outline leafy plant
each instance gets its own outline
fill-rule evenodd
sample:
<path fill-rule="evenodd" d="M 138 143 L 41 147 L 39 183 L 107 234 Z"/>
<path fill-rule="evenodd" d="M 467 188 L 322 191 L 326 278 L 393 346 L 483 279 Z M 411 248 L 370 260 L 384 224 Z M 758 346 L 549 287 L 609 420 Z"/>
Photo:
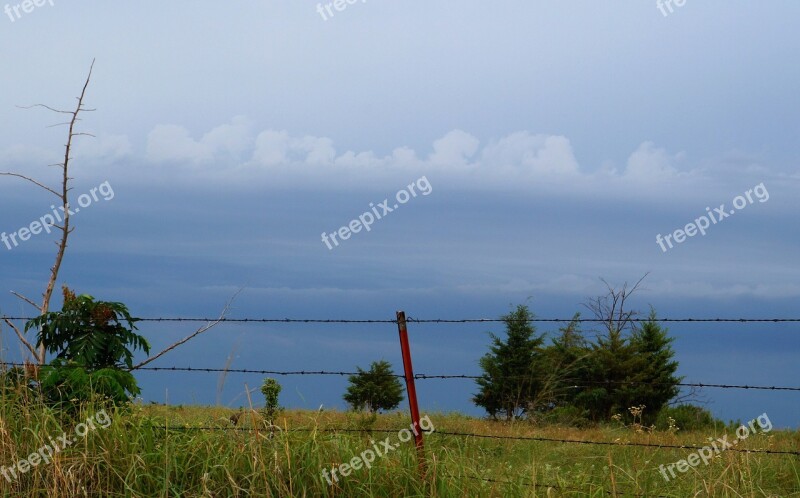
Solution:
<path fill-rule="evenodd" d="M 37 346 L 44 346 L 46 352 L 56 355 L 54 361 L 41 369 L 40 384 L 46 399 L 53 403 L 69 401 L 87 401 L 98 396 L 119 404 L 129 401 L 131 396 L 137 395 L 140 391 L 134 377 L 128 370 L 132 368 L 134 353 L 138 348 L 149 354 L 150 346 L 146 339 L 135 332 L 137 319 L 133 318 L 124 304 L 116 302 L 96 301 L 91 295 L 77 295 L 64 285 L 63 289 L 64 301 L 61 311 L 46 313 L 27 322 L 24 330 L 37 329 Z"/>
<path fill-rule="evenodd" d="M 350 384 L 343 398 L 348 403 L 356 410 L 367 409 L 373 413 L 379 410 L 391 410 L 397 407 L 404 398 L 402 385 L 392 370 L 390 363 L 386 361 L 372 362 L 369 372 L 357 367 L 358 374 L 349 377 Z"/>
<path fill-rule="evenodd" d="M 672 407 L 668 406 L 660 410 L 656 419 L 656 425 L 659 430 L 670 430 L 671 427 L 676 427 L 682 431 L 691 431 L 712 429 L 716 426 L 726 426 L 723 422 L 715 419 L 709 410 L 699 406 L 693 405 L 686 404 Z"/>
<path fill-rule="evenodd" d="M 261 391 L 265 398 L 265 403 L 264 412 L 267 419 L 271 424 L 275 416 L 281 409 L 279 405 L 279 395 L 282 389 L 281 385 L 274 378 L 265 378 L 261 387 Z"/>

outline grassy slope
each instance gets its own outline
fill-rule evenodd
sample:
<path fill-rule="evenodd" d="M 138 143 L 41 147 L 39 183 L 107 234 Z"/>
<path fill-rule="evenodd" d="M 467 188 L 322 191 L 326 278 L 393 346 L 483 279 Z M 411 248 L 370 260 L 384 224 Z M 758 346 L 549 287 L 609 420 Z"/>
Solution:
<path fill-rule="evenodd" d="M 375 430 L 409 427 L 405 413 L 384 414 L 372 423 L 353 413 L 293 411 L 283 412 L 276 422 L 281 428 L 270 433 L 256 414 L 245 413 L 237 427 L 259 430 L 164 430 L 164 424 L 183 427 L 232 427 L 229 418 L 233 411 L 224 408 L 136 406 L 129 411 L 111 413 L 112 425 L 91 431 L 48 464 L 42 463 L 10 484 L 0 475 L 0 496 L 71 497 L 75 496 L 136 497 L 319 496 L 430 496 L 453 497 L 498 496 L 613 496 L 615 489 L 618 496 L 800 496 L 800 458 L 789 456 L 761 455 L 727 452 L 667 483 L 656 468 L 687 457 L 692 450 L 514 441 L 448 436 L 434 432 L 425 438 L 428 467 L 428 483 L 420 480 L 413 443 L 406 443 L 373 463 L 371 469 L 360 468 L 330 487 L 321 476 L 321 470 L 348 461 L 388 436 L 391 443 L 399 443 L 396 432 L 361 432 L 333 433 L 324 429 L 332 427 L 358 429 L 371 425 Z M 575 429 L 556 427 L 535 427 L 525 423 L 509 425 L 452 414 L 429 414 L 436 430 L 443 431 L 604 441 L 704 445 L 708 439 L 732 433 L 723 427 L 715 433 L 638 433 L 626 428 Z M 0 402 L 0 465 L 7 466 L 35 451 L 65 431 L 72 434 L 77 420 L 60 420 L 50 412 Z M 736 447 L 794 450 L 800 448 L 800 433 L 775 431 L 749 438 Z M 80 414 L 84 421 L 92 412 Z"/>

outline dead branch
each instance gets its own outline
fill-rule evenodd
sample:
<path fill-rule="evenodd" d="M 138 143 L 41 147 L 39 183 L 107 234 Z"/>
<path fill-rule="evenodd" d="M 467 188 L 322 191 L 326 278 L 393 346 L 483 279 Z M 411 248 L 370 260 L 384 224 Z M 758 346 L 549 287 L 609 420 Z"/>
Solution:
<path fill-rule="evenodd" d="M 21 343 L 30 351 L 36 361 L 41 363 L 39 356 L 36 352 L 32 344 L 28 341 L 17 327 L 8 319 L 4 318 L 3 321 L 13 329 Z"/>
<path fill-rule="evenodd" d="M 26 302 L 31 305 L 35 308 L 41 313 L 41 308 L 34 302 L 28 298 L 14 291 L 11 291 L 12 294 L 18 298 Z"/>
<path fill-rule="evenodd" d="M 607 334 L 621 334 L 625 329 L 635 325 L 634 320 L 638 313 L 637 311 L 627 309 L 626 302 L 630 297 L 634 293 L 639 289 L 643 281 L 649 274 L 649 272 L 643 275 L 630 289 L 626 281 L 620 289 L 615 288 L 604 279 L 600 278 L 608 290 L 606 294 L 595 298 L 590 298 L 583 306 L 590 310 L 596 318 L 602 322 L 606 329 Z"/>
<path fill-rule="evenodd" d="M 174 343 L 157 354 L 149 357 L 128 370 L 131 371 L 141 368 L 199 335 L 209 330 L 222 322 L 229 312 L 231 305 L 242 289 L 239 289 L 228 301 L 225 305 L 220 315 L 216 320 L 212 321 L 201 327 L 191 334 L 180 340 Z"/>
<path fill-rule="evenodd" d="M 0 176 L 8 176 L 17 177 L 32 183 L 49 192 L 60 198 L 60 194 L 53 189 L 27 176 L 21 174 L 10 172 L 0 172 Z"/>
<path fill-rule="evenodd" d="M 677 406 L 688 403 L 708 405 L 709 401 L 706 400 L 702 391 L 695 386 L 691 386 L 689 390 L 683 394 L 678 395 L 669 402 L 667 406 Z"/>

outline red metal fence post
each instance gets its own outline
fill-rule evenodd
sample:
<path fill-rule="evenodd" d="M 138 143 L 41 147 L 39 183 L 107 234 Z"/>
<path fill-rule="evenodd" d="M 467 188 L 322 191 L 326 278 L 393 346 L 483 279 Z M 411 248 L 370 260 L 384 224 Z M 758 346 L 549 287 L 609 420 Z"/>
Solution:
<path fill-rule="evenodd" d="M 415 382 L 409 344 L 405 313 L 402 311 L 397 311 L 397 321 L 399 333 L 407 391 L 414 431 L 413 429 L 420 467 L 424 474 L 425 465 L 424 450 L 424 446 L 415 386 Z"/>

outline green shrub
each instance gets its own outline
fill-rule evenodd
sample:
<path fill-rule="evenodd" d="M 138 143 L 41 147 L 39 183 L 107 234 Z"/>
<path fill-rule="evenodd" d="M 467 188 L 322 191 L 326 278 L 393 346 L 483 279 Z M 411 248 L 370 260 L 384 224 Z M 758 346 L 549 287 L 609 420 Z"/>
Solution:
<path fill-rule="evenodd" d="M 41 367 L 39 378 L 42 391 L 46 401 L 55 405 L 73 406 L 77 403 L 93 401 L 100 399 L 117 405 L 125 403 L 140 392 L 134 376 L 129 371 L 133 366 L 133 354 L 138 348 L 149 354 L 149 345 L 145 338 L 135 332 L 137 319 L 133 318 L 124 304 L 115 302 L 96 301 L 91 295 L 77 295 L 65 286 L 63 290 L 64 302 L 61 311 L 46 313 L 27 322 L 24 330 L 37 329 L 37 346 L 44 346 L 45 352 L 57 355 L 50 365 Z"/>
<path fill-rule="evenodd" d="M 694 405 L 687 405 L 689 404 L 672 407 L 665 407 L 659 411 L 655 424 L 658 430 L 668 430 L 670 425 L 669 417 L 674 420 L 674 424 L 680 431 L 692 431 L 712 429 L 717 425 L 725 425 L 713 417 L 710 411 L 704 408 Z"/>
<path fill-rule="evenodd" d="M 376 412 L 380 410 L 394 410 L 404 398 L 402 385 L 392 370 L 391 365 L 385 361 L 371 363 L 370 370 L 366 371 L 357 366 L 357 374 L 349 377 L 349 385 L 343 399 L 355 410 L 367 409 L 371 412 Z"/>
<path fill-rule="evenodd" d="M 265 417 L 271 424 L 273 421 L 275 416 L 281 409 L 279 405 L 279 395 L 282 389 L 281 385 L 274 378 L 265 378 L 261 387 L 261 391 L 265 398 L 265 404 L 264 411 Z"/>
<path fill-rule="evenodd" d="M 538 420 L 545 424 L 566 426 L 580 428 L 588 427 L 595 424 L 589 418 L 588 411 L 576 406 L 567 405 L 554 408 L 538 417 Z"/>

